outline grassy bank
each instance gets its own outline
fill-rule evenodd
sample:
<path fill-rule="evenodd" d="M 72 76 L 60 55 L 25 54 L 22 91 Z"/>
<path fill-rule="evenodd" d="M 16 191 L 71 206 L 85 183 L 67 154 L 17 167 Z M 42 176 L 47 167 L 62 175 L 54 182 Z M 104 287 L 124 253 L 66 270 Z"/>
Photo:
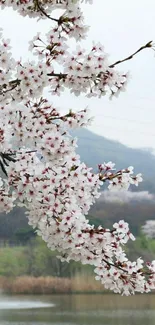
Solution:
<path fill-rule="evenodd" d="M 16 294 L 57 294 L 64 293 L 62 294 L 73 293 L 85 293 L 100 292 L 100 293 L 104 291 L 103 286 L 100 282 L 96 281 L 94 277 L 89 275 L 90 276 L 84 275 L 77 276 L 70 278 L 46 277 L 41 277 L 23 276 L 12 278 L 0 277 L 0 289 L 3 293 Z"/>

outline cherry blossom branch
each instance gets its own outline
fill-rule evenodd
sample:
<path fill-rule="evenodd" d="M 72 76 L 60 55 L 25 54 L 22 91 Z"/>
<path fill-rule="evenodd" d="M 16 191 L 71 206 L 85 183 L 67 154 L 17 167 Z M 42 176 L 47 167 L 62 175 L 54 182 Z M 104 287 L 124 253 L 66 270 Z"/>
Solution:
<path fill-rule="evenodd" d="M 136 56 L 136 54 L 137 54 L 143 50 L 147 48 L 151 48 L 152 46 L 152 42 L 154 41 L 150 41 L 148 42 L 144 45 L 139 48 L 139 49 L 132 54 L 125 58 L 121 60 L 119 60 L 109 66 L 109 68 L 113 68 L 117 65 L 129 60 L 130 60 Z M 48 76 L 54 76 L 59 78 L 62 79 L 67 77 L 67 74 L 59 73 L 50 73 L 52 74 L 48 74 Z M 99 74 L 95 77 L 100 77 L 100 74 Z M 86 77 L 82 77 L 84 78 L 88 78 L 87 75 Z"/>
<path fill-rule="evenodd" d="M 150 41 L 146 43 L 146 44 L 139 48 L 139 49 L 129 56 L 121 60 L 119 60 L 114 63 L 110 65 L 109 64 L 109 68 L 113 68 L 117 65 L 129 60 L 130 60 L 135 57 L 138 53 L 147 48 L 151 48 L 152 46 L 152 41 Z M 21 80 L 17 79 L 16 79 L 14 80 L 13 80 L 8 83 L 11 88 L 9 89 L 5 89 L 7 88 L 7 84 L 4 84 L 0 86 L 0 94 L 3 94 L 3 88 L 5 93 L 15 89 L 18 85 L 20 85 Z M 64 79 L 64 80 L 67 78 L 68 74 L 66 73 L 57 73 L 51 72 L 53 73 L 47 73 L 47 76 L 52 77 L 57 77 L 59 80 Z M 101 71 L 100 73 L 96 75 L 96 80 L 100 81 L 100 80 L 102 73 Z M 89 79 L 89 76 L 82 76 L 81 78 L 85 79 Z M 53 18 L 50 19 L 57 21 L 57 22 L 60 20 Z M 107 72 L 109 71 L 103 73 L 105 76 Z M 39 4 L 38 0 L 34 0 L 38 3 Z M 95 83 L 95 80 L 94 81 Z"/>

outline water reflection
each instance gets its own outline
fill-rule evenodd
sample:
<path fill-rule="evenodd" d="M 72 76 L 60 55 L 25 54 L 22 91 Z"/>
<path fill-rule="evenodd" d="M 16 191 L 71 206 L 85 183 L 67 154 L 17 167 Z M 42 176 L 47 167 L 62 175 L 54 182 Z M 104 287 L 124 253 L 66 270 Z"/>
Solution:
<path fill-rule="evenodd" d="M 131 297 L 121 297 L 118 295 L 106 295 L 77 295 L 33 296 L 24 296 L 6 297 L 0 299 L 0 325 L 79 325 L 132 325 L 155 325 L 155 295 L 139 295 Z"/>
<path fill-rule="evenodd" d="M 29 301 L 31 300 L 25 301 L 14 300 L 8 299 L 4 299 L 2 302 L 0 299 L 0 310 L 4 310 L 15 309 L 19 310 L 20 309 L 26 309 L 41 308 L 45 308 L 52 307 L 55 305 L 51 303 L 46 303 L 38 301 Z"/>

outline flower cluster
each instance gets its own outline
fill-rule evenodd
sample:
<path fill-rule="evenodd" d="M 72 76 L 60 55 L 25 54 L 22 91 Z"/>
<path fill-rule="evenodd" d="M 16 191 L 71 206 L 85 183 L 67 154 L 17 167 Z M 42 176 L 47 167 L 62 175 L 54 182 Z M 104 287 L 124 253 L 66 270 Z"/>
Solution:
<path fill-rule="evenodd" d="M 3 10 L 7 6 L 11 7 L 15 10 L 17 10 L 20 14 L 24 16 L 28 16 L 33 18 L 37 17 L 39 19 L 43 19 L 47 18 L 57 23 L 57 30 L 60 32 L 64 32 L 72 37 L 74 37 L 78 40 L 85 38 L 86 33 L 88 30 L 88 26 L 85 26 L 83 22 L 84 20 L 83 13 L 80 7 L 80 2 L 84 2 L 77 0 L 22 0 L 18 1 L 14 0 L 0 0 L 0 5 Z M 62 14 L 57 18 L 51 16 L 56 9 L 62 9 Z M 90 0 L 85 0 L 85 2 L 93 2 Z"/>
<path fill-rule="evenodd" d="M 109 181 L 109 183 L 108 188 L 111 190 L 128 190 L 131 184 L 134 185 L 138 186 L 139 183 L 142 182 L 142 174 L 140 173 L 136 175 L 133 175 L 133 167 L 131 166 L 125 169 L 115 172 L 113 172 L 115 164 L 111 162 L 107 162 L 109 163 L 99 164 L 98 166 L 100 174 L 99 176 L 100 178 L 103 182 L 108 181 Z"/>
<path fill-rule="evenodd" d="M 34 53 L 45 62 L 48 68 L 49 84 L 51 87 L 52 93 L 59 95 L 65 88 L 69 88 L 71 92 L 78 96 L 79 94 L 83 93 L 89 97 L 97 96 L 100 97 L 106 95 L 108 92 L 111 96 L 118 95 L 122 91 L 124 91 L 128 78 L 128 74 L 122 74 L 115 70 L 113 65 L 110 65 L 108 58 L 103 46 L 100 43 L 92 45 L 89 52 L 86 52 L 82 47 L 78 46 L 71 54 L 68 49 L 67 36 L 64 32 L 59 32 L 59 28 L 54 30 L 47 33 L 47 37 L 42 39 L 41 35 L 38 33 L 30 43 L 30 49 L 34 50 Z M 55 71 L 55 61 L 60 67 L 60 72 Z"/>
<path fill-rule="evenodd" d="M 2 9 L 5 9 L 7 5 L 7 7 L 11 7 L 15 10 L 17 10 L 20 14 L 24 16 L 28 15 L 30 17 L 34 17 L 45 18 L 49 18 L 43 13 L 51 13 L 53 10 L 58 9 L 64 9 L 70 11 L 70 9 L 74 7 L 75 8 L 74 12 L 76 16 L 77 15 L 76 8 L 79 3 L 82 2 L 90 3 L 91 4 L 93 0 L 86 0 L 82 1 L 76 0 L 30 0 L 22 0 L 18 1 L 14 0 L 1 0 L 0 3 Z"/>
<path fill-rule="evenodd" d="M 128 74 L 118 72 L 115 68 L 115 64 L 110 64 L 104 48 L 101 44 L 93 44 L 87 53 L 82 47 L 78 46 L 75 51 L 69 53 L 69 46 L 67 42 L 69 38 L 74 37 L 77 41 L 85 36 L 87 28 L 83 23 L 83 16 L 79 5 L 79 1 L 45 1 L 31 1 L 4 1 L 0 2 L 1 7 L 11 6 L 23 14 L 27 14 L 32 13 L 36 16 L 49 18 L 46 14 L 47 8 L 51 12 L 58 7 L 63 7 L 63 12 L 59 19 L 55 18 L 51 18 L 54 25 L 44 38 L 38 33 L 30 43 L 30 47 L 37 56 L 37 60 L 30 62 L 15 61 L 12 57 L 10 50 L 9 40 L 3 39 L 0 32 L 1 43 L 0 48 L 0 92 L 1 96 L 0 101 L 2 105 L 6 105 L 12 101 L 21 102 L 26 98 L 33 99 L 41 96 L 45 87 L 50 87 L 52 94 L 59 95 L 66 88 L 76 95 L 83 93 L 89 97 L 94 96 L 102 96 L 108 94 L 111 96 L 118 95 L 120 91 L 124 91 L 128 78 Z"/>
<path fill-rule="evenodd" d="M 101 44 L 94 44 L 88 52 L 79 47 L 70 54 L 67 41 L 69 37 L 73 37 L 77 40 L 84 39 L 87 28 L 84 24 L 79 0 L 0 0 L 0 7 L 10 6 L 24 16 L 50 19 L 55 24 L 44 38 L 39 34 L 31 41 L 30 45 L 38 59 L 33 62 L 16 62 L 12 57 L 8 40 L 4 40 L 1 33 L 0 58 L 0 166 L 5 178 L 0 178 L 0 211 L 9 212 L 16 205 L 25 207 L 29 224 L 33 226 L 46 243 L 50 249 L 60 252 L 62 260 L 70 261 L 72 259 L 81 263 L 93 265 L 97 280 L 101 280 L 105 287 L 114 291 L 128 295 L 135 292 L 148 292 L 154 288 L 155 278 L 155 261 L 145 265 L 141 258 L 134 262 L 128 260 L 123 248 L 129 239 L 134 240 L 134 236 L 130 233 L 128 224 L 122 220 L 114 224 L 112 230 L 101 227 L 95 228 L 86 218 L 90 207 L 100 195 L 100 188 L 105 182 L 109 182 L 109 189 L 127 189 L 132 184 L 138 185 L 142 180 L 141 174 L 134 176 L 132 167 L 116 171 L 112 162 L 103 163 L 98 166 L 99 172 L 95 174 L 93 170 L 80 161 L 80 157 L 76 154 L 77 140 L 70 135 L 70 129 L 88 125 L 92 120 L 87 109 L 77 111 L 71 110 L 63 116 L 44 96 L 44 88 L 49 87 L 53 94 L 59 95 L 66 88 L 76 95 L 83 93 L 87 96 L 99 96 L 109 93 L 116 96 L 124 87 L 127 80 L 127 75 L 118 73 L 115 69 L 115 64 L 109 64 L 108 58 Z M 62 13 L 59 18 L 50 16 L 55 9 L 61 9 Z M 145 47 L 150 47 L 150 42 Z"/>
<path fill-rule="evenodd" d="M 155 220 L 147 220 L 144 226 L 142 226 L 142 230 L 144 234 L 145 234 L 147 238 L 150 238 L 154 239 L 155 237 Z"/>

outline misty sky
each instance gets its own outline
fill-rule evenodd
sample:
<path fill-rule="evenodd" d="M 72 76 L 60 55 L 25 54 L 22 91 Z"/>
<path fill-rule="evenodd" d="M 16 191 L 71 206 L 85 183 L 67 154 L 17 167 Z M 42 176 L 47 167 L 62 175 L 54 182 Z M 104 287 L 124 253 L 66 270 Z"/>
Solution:
<path fill-rule="evenodd" d="M 70 108 L 82 109 L 88 106 L 91 110 L 92 114 L 95 118 L 94 122 L 90 129 L 97 133 L 112 139 L 118 140 L 127 145 L 134 147 L 146 147 L 155 148 L 155 52 L 147 48 L 135 58 L 119 66 L 118 69 L 123 72 L 130 71 L 132 77 L 128 85 L 126 92 L 120 94 L 119 98 L 109 101 L 107 96 L 100 99 L 89 99 L 82 97 L 76 98 L 66 93 L 59 98 L 50 98 L 54 104 L 65 109 Z M 110 54 L 110 62 L 112 63 L 127 56 L 149 41 L 155 40 L 155 0 L 132 0 L 128 1 L 120 0 L 95 0 L 93 5 L 83 5 L 87 24 L 91 26 L 87 40 L 82 43 L 87 49 L 93 40 L 101 42 L 105 47 L 106 52 Z M 10 9 L 0 11 L 0 24 L 4 29 L 5 36 L 12 39 L 14 57 L 18 58 L 22 57 L 28 59 L 28 41 L 35 35 L 37 31 L 48 31 L 52 23 L 48 21 L 38 22 L 35 20 L 21 17 Z"/>

